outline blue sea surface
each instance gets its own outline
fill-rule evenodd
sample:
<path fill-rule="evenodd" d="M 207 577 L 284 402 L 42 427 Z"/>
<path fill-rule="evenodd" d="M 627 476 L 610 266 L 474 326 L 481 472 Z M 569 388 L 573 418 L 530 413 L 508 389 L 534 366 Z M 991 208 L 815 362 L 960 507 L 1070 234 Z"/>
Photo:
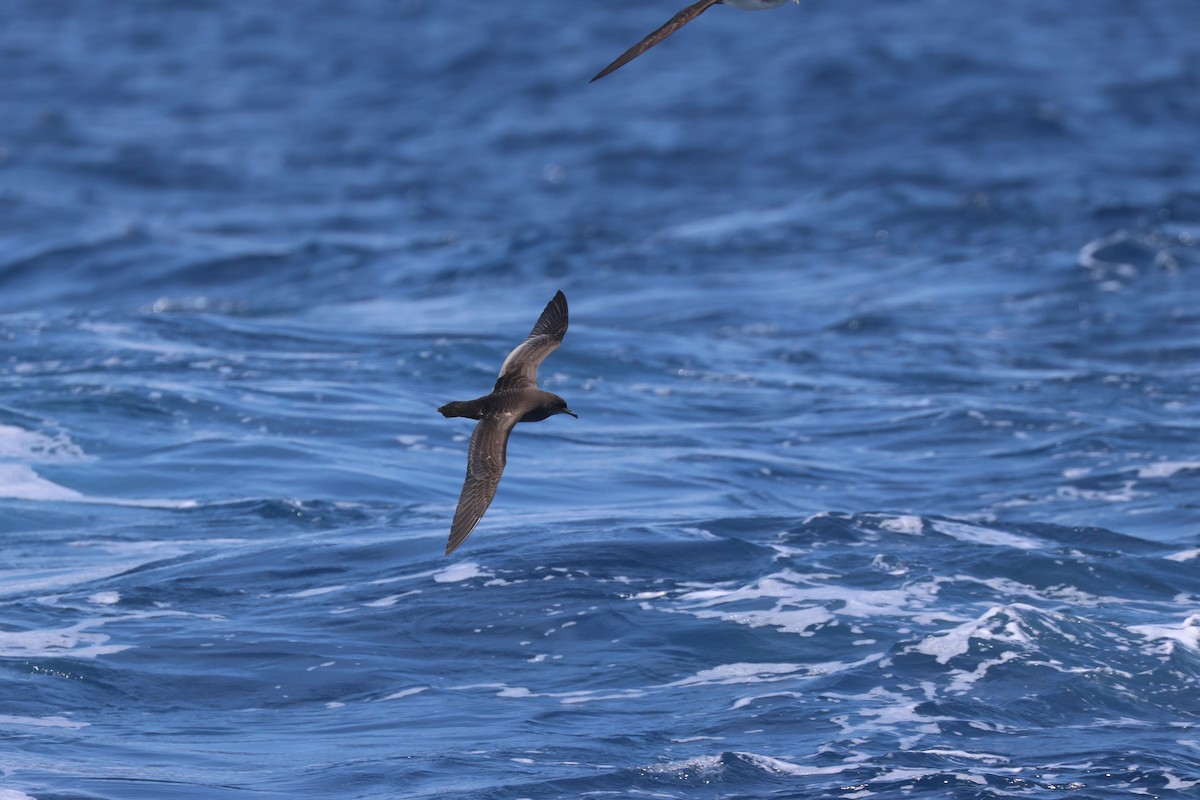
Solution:
<path fill-rule="evenodd" d="M 593 73 L 676 12 L 684 0 L 502 3 L 4 0 L 0 23 L 0 800 L 519 798 L 1194 798 L 1200 795 L 1200 5 L 1193 0 L 806 2 L 755 15 L 719 6 L 621 70 L 589 86 Z M 558 288 L 570 299 L 571 329 L 540 375 L 579 415 L 518 426 L 495 502 L 462 548 L 443 557 L 473 422 L 440 417 L 437 406 L 489 392 L 499 365 Z"/>

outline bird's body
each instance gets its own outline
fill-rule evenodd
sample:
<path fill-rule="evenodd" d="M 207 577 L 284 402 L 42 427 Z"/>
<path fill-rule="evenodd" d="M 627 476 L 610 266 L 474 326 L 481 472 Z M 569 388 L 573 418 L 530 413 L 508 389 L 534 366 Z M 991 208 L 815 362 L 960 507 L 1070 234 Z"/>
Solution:
<path fill-rule="evenodd" d="M 788 0 L 699 0 L 680 11 L 665 24 L 647 36 L 620 56 L 590 80 L 593 82 L 609 74 L 629 62 L 660 42 L 713 6 L 721 4 L 744 10 L 764 10 L 776 8 L 784 4 Z"/>
<path fill-rule="evenodd" d="M 528 337 L 505 358 L 492 393 L 472 400 L 450 402 L 438 409 L 445 417 L 463 417 L 478 420 L 469 445 L 467 471 L 446 549 L 447 556 L 464 541 L 477 524 L 492 501 L 506 462 L 507 440 L 517 422 L 536 422 L 560 413 L 576 416 L 561 397 L 537 388 L 537 371 L 541 362 L 559 346 L 568 326 L 568 310 L 565 296 L 560 290 L 547 305 Z"/>

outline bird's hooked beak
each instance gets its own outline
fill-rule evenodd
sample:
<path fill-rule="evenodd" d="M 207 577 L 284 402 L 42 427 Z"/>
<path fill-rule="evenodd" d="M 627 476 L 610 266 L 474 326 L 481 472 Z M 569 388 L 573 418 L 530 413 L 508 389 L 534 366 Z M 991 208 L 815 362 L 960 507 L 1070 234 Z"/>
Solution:
<path fill-rule="evenodd" d="M 569 414 L 574 418 L 578 418 L 577 414 L 568 408 L 564 408 L 561 413 Z"/>

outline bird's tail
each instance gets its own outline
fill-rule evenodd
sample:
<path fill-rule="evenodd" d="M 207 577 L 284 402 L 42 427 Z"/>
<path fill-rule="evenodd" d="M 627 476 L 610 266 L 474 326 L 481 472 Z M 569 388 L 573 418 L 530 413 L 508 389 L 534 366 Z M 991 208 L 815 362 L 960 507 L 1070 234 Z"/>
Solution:
<path fill-rule="evenodd" d="M 478 402 L 476 401 L 452 401 L 442 406 L 438 410 L 443 416 L 448 418 L 455 417 L 463 417 L 475 419 L 479 419 L 481 415 Z"/>

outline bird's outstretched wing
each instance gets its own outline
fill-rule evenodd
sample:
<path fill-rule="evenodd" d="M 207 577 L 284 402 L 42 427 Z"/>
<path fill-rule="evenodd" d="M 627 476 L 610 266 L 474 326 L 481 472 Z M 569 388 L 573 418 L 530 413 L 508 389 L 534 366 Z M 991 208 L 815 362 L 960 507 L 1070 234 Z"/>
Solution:
<path fill-rule="evenodd" d="M 596 75 L 588 82 L 593 82 L 609 74 L 629 62 L 668 37 L 679 29 L 693 20 L 709 8 L 721 2 L 721 0 L 701 0 L 685 8 L 672 17 L 668 22 L 647 36 L 620 56 Z"/>
<path fill-rule="evenodd" d="M 510 433 L 521 415 L 517 413 L 487 414 L 476 425 L 469 444 L 466 475 L 454 517 L 445 553 L 449 555 L 465 540 L 476 526 L 493 500 L 506 463 L 506 448 Z"/>
<path fill-rule="evenodd" d="M 567 300 L 562 292 L 558 291 L 545 308 L 528 337 L 507 356 L 501 367 L 495 390 L 512 385 L 515 379 L 520 382 L 523 378 L 536 385 L 538 367 L 544 359 L 560 345 L 568 327 L 568 311 Z"/>

